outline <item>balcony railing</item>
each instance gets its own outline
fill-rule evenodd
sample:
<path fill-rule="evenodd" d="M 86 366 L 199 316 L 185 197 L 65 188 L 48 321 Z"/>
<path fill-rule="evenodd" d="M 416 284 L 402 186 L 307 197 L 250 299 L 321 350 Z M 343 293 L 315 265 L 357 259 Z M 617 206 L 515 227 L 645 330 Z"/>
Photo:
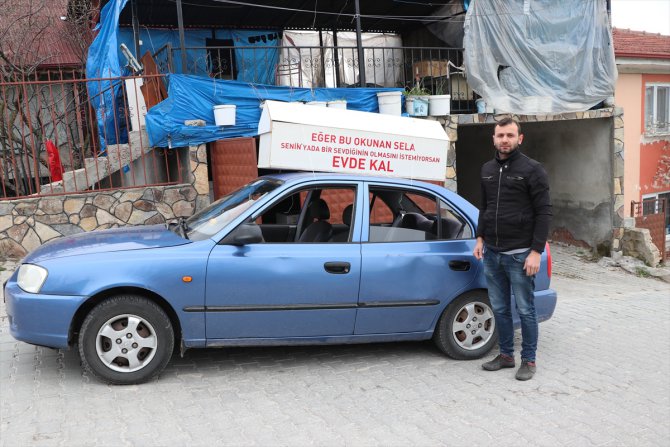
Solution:
<path fill-rule="evenodd" d="M 179 151 L 169 151 L 150 147 L 143 125 L 143 116 L 146 112 L 143 97 L 158 96 L 152 92 L 163 79 L 164 75 L 116 78 L 81 79 L 77 73 L 61 73 L 16 82 L 0 82 L 0 200 L 24 197 L 67 194 L 94 190 L 102 190 L 181 183 L 185 175 L 184 166 L 188 165 Z M 113 89 L 115 93 L 99 118 L 91 106 L 92 99 Z M 91 94 L 90 86 L 98 84 L 99 93 Z M 101 118 L 107 122 L 100 128 L 97 121 Z"/>
<path fill-rule="evenodd" d="M 182 60 L 180 49 L 166 45 L 158 50 L 153 56 L 161 73 L 183 73 L 205 75 L 215 78 L 274 85 L 311 88 L 316 87 L 343 88 L 360 87 L 360 68 L 357 47 L 353 46 L 228 46 L 186 47 L 186 57 Z M 472 113 L 476 111 L 475 101 L 478 97 L 468 86 L 463 72 L 459 67 L 462 63 L 462 49 L 454 48 L 400 47 L 364 47 L 364 63 L 366 87 L 399 87 L 410 88 L 418 83 L 432 94 L 451 94 L 451 113 Z"/>

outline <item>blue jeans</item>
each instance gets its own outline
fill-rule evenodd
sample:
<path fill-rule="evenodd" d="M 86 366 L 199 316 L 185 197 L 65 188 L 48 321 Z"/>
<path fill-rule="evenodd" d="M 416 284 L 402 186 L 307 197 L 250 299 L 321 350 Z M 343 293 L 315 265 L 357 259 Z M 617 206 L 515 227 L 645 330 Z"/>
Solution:
<path fill-rule="evenodd" d="M 530 251 L 511 255 L 497 253 L 487 249 L 484 254 L 483 260 L 488 287 L 488 293 L 495 317 L 499 338 L 500 353 L 512 357 L 514 353 L 514 332 L 511 303 L 512 291 L 515 299 L 517 311 L 521 321 L 522 341 L 522 348 L 521 355 L 522 361 L 535 362 L 538 334 L 538 327 L 536 310 L 534 304 L 534 276 L 527 276 L 524 270 L 524 262 Z"/>

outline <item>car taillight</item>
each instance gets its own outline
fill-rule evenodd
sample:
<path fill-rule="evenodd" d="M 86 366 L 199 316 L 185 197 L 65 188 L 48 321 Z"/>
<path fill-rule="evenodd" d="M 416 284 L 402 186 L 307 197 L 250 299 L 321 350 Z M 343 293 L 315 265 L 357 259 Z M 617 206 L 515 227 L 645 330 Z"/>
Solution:
<path fill-rule="evenodd" d="M 547 254 L 547 274 L 549 279 L 551 279 L 552 271 L 552 260 L 550 247 L 547 241 L 545 248 L 545 250 Z"/>

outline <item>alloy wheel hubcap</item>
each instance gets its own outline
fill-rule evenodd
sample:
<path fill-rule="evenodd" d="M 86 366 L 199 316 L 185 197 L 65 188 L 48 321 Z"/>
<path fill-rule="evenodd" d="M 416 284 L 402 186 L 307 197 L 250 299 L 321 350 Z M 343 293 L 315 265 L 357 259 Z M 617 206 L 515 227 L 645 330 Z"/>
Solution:
<path fill-rule="evenodd" d="M 140 370 L 150 363 L 156 353 L 158 342 L 155 330 L 149 322 L 135 315 L 129 314 L 124 314 L 113 317 L 103 324 L 96 336 L 96 353 L 105 366 L 117 372 L 132 372 Z"/>
<path fill-rule="evenodd" d="M 475 350 L 480 348 L 486 344 L 493 336 L 495 328 L 495 322 L 493 313 L 490 306 L 482 302 L 470 302 L 465 305 L 457 312 L 452 325 L 452 334 L 454 339 L 461 348 L 468 350 Z"/>

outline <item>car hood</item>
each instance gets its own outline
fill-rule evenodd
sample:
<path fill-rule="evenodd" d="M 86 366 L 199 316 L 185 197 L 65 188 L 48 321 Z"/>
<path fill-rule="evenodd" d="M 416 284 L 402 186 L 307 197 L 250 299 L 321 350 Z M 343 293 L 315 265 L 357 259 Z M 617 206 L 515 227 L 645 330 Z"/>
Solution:
<path fill-rule="evenodd" d="M 62 257 L 108 252 L 157 248 L 175 246 L 189 243 L 189 241 L 171 231 L 167 230 L 164 225 L 127 227 L 88 232 L 61 238 L 49 242 L 39 247 L 24 258 L 23 263 L 36 263 L 47 260 Z"/>

